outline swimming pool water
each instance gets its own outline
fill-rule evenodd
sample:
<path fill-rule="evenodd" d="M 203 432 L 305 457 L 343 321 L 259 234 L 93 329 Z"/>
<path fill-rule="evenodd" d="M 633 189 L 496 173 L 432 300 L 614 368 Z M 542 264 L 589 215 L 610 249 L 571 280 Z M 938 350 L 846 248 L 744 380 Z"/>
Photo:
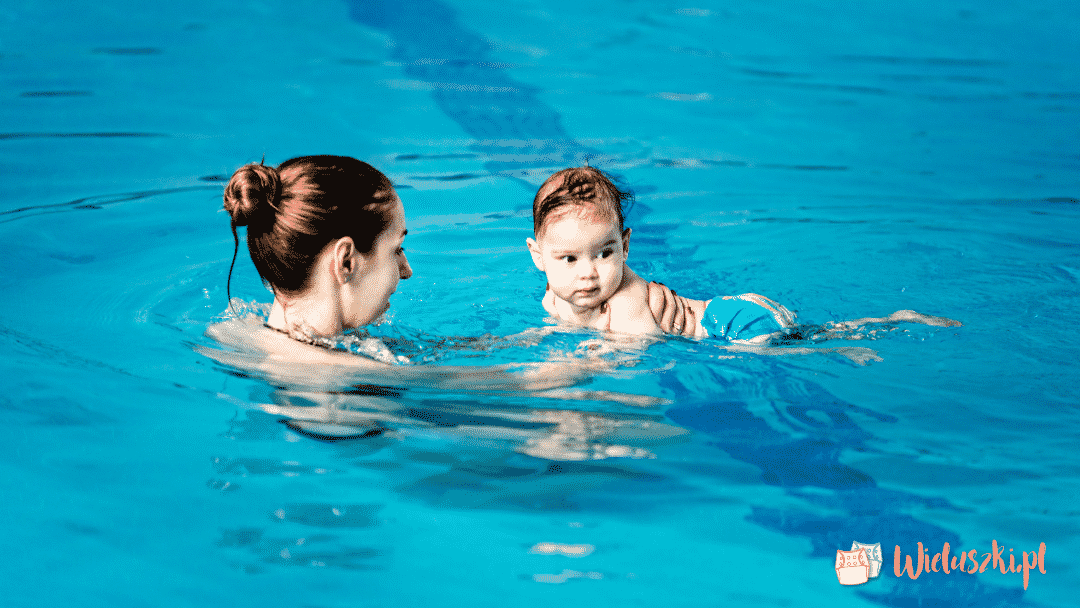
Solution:
<path fill-rule="evenodd" d="M 1075 606 L 1080 417 L 1077 402 L 1078 132 L 1077 10 L 1067 2 L 987 6 L 963 3 L 605 3 L 381 1 L 320 3 L 16 4 L 0 9 L 0 211 L 2 376 L 0 461 L 7 556 L 0 571 L 5 606 L 296 605 L 300 606 L 615 604 L 679 606 Z M 542 281 L 524 252 L 534 187 L 553 169 L 584 160 L 623 175 L 639 196 L 629 218 L 632 268 L 696 298 L 751 291 L 774 297 L 811 324 L 912 310 L 961 320 L 959 329 L 903 325 L 864 339 L 811 344 L 812 354 L 757 355 L 679 339 L 606 356 L 625 365 L 579 388 L 645 396 L 637 402 L 440 392 L 413 386 L 384 402 L 346 393 L 337 405 L 390 430 L 375 437 L 329 442 L 303 435 L 282 423 L 311 393 L 235 374 L 197 353 L 204 330 L 226 310 L 225 281 L 233 244 L 220 200 L 222 182 L 240 164 L 312 153 L 349 154 L 374 163 L 397 183 L 409 223 L 408 252 L 416 274 L 393 296 L 390 320 L 371 332 L 419 361 L 470 365 L 581 356 L 597 335 L 561 332 L 535 342 L 499 339 L 542 325 Z M 1045 574 L 1033 573 L 1025 592 L 1020 574 L 925 573 L 915 580 L 892 574 L 892 547 L 990 551 L 993 540 L 1017 555 L 1046 543 Z M 883 544 L 882 577 L 850 589 L 836 583 L 834 553 L 856 541 Z M 231 288 L 245 302 L 270 300 L 243 251 Z M 825 348 L 869 347 L 882 359 L 863 366 Z"/>

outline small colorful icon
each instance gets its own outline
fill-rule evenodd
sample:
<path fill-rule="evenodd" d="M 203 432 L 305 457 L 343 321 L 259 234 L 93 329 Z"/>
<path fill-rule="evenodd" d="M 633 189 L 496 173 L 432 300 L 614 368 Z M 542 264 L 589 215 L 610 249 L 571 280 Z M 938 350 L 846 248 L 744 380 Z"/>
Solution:
<path fill-rule="evenodd" d="M 866 552 L 863 548 L 852 551 L 847 551 L 837 550 L 837 556 L 835 570 L 841 585 L 857 585 L 867 582 L 869 578 L 870 567 Z"/>
<path fill-rule="evenodd" d="M 880 543 L 871 544 L 854 541 L 852 545 L 851 550 L 865 549 L 870 566 L 869 578 L 875 578 L 879 576 L 883 563 L 882 551 Z"/>
<path fill-rule="evenodd" d="M 850 551 L 838 550 L 835 568 L 839 582 L 843 585 L 857 585 L 865 583 L 871 578 L 878 577 L 883 561 L 881 556 L 880 543 L 870 544 L 861 542 L 854 542 Z"/>

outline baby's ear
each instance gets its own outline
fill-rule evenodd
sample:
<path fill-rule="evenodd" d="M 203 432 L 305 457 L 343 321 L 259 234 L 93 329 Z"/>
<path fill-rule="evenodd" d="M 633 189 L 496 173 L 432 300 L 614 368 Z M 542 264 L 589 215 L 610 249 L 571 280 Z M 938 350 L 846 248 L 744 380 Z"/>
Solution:
<path fill-rule="evenodd" d="M 622 241 L 624 253 L 624 257 L 628 257 L 629 249 L 629 242 L 632 230 L 630 228 L 626 228 L 623 232 L 622 237 Z"/>
<path fill-rule="evenodd" d="M 533 262 L 537 269 L 543 272 L 545 271 L 541 249 L 538 243 L 533 238 L 527 238 L 526 243 L 531 255 Z"/>

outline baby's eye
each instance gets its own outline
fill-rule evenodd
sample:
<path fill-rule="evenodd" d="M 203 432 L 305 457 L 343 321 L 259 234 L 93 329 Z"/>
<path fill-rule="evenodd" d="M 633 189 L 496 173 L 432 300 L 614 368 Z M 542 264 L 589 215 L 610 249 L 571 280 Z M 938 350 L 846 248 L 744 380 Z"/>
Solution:
<path fill-rule="evenodd" d="M 566 255 L 559 258 L 563 261 L 567 263 L 571 263 L 571 264 L 577 261 L 576 256 L 570 255 Z"/>
<path fill-rule="evenodd" d="M 600 257 L 603 258 L 607 258 L 611 256 L 615 252 L 611 249 L 605 249 L 600 253 Z"/>

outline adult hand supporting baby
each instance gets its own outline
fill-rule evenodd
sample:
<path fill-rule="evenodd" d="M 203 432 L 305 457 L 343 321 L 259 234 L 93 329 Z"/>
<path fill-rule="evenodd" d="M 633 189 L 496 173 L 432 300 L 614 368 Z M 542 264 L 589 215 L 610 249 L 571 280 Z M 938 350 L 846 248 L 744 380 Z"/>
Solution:
<path fill-rule="evenodd" d="M 655 321 L 663 332 L 690 337 L 695 335 L 698 322 L 690 305 L 685 297 L 679 296 L 672 290 L 661 283 L 652 282 L 648 283 L 648 297 L 650 309 Z"/>

